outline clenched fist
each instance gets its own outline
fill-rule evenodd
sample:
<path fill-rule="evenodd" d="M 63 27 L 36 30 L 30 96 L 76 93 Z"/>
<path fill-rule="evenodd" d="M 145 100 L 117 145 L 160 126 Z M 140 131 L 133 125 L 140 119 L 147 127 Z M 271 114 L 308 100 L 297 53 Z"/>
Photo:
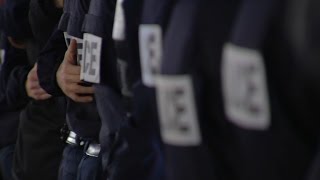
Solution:
<path fill-rule="evenodd" d="M 67 51 L 66 51 L 64 59 L 59 68 L 56 75 L 57 79 L 57 83 L 64 93 L 67 96 L 76 102 L 80 102 L 84 103 L 91 102 L 93 99 L 92 94 L 93 96 L 94 91 L 93 87 L 88 87 L 80 85 L 81 84 L 80 75 L 81 70 L 80 66 L 76 65 L 77 45 L 75 40 L 72 40 L 70 45 Z"/>
<path fill-rule="evenodd" d="M 26 83 L 25 88 L 26 86 L 26 91 L 28 96 L 36 100 L 45 100 L 50 98 L 52 96 L 45 91 L 45 90 L 40 87 L 39 81 L 37 73 L 37 64 L 34 64 L 36 65 L 32 68 L 27 77 Z"/>

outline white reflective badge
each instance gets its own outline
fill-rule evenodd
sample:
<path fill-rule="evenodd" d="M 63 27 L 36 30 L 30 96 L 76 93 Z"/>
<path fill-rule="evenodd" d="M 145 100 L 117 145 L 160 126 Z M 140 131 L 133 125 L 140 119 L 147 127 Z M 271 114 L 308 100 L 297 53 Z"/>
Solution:
<path fill-rule="evenodd" d="M 116 40 L 120 41 L 125 40 L 125 19 L 124 12 L 122 4 L 123 4 L 123 0 L 118 0 L 116 6 L 115 16 L 114 21 L 113 32 L 112 36 L 114 40 Z"/>
<path fill-rule="evenodd" d="M 72 37 L 73 36 L 71 36 L 66 32 L 62 33 L 64 34 L 65 42 L 67 47 L 69 47 Z"/>
<path fill-rule="evenodd" d="M 201 144 L 201 136 L 200 129 L 195 106 L 195 102 L 192 81 L 191 77 L 187 75 L 158 75 L 156 79 L 157 99 L 159 111 L 160 120 L 161 128 L 161 135 L 164 142 L 171 145 L 182 146 L 195 146 Z"/>
<path fill-rule="evenodd" d="M 81 67 L 81 76 L 83 81 L 94 83 L 100 83 L 100 68 L 101 54 L 102 42 L 102 38 L 85 32 L 84 37 L 84 60 Z"/>
<path fill-rule="evenodd" d="M 160 73 L 162 54 L 162 30 L 160 26 L 158 25 L 152 24 L 154 25 L 140 25 L 139 32 L 140 55 L 141 61 L 142 76 L 143 82 L 146 86 L 153 87 L 154 87 L 155 83 L 155 75 L 159 74 Z"/>
<path fill-rule="evenodd" d="M 235 124 L 242 128 L 257 130 L 267 130 L 271 123 L 268 90 L 267 91 L 266 73 L 262 55 L 256 50 L 245 48 L 230 44 L 228 44 L 224 47 L 222 67 L 222 84 L 224 100 L 225 110 L 228 119 Z"/>

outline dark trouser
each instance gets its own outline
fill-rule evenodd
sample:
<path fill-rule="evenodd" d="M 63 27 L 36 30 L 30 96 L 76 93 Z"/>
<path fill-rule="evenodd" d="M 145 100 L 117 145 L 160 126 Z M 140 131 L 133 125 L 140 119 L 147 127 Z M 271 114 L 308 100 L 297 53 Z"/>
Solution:
<path fill-rule="evenodd" d="M 92 157 L 85 154 L 84 149 L 83 147 L 71 145 L 67 145 L 64 150 L 63 154 L 63 158 L 61 162 L 59 173 L 59 180 L 100 180 L 101 178 L 101 158 L 99 157 Z"/>
<path fill-rule="evenodd" d="M 102 85 L 96 85 L 96 99 L 98 108 L 102 122 L 102 126 L 100 134 L 101 151 L 102 155 L 103 171 L 108 174 L 108 180 L 124 180 L 128 179 L 151 180 L 159 180 L 163 179 L 164 172 L 163 163 L 163 156 L 162 145 L 158 134 L 155 130 L 154 126 L 158 126 L 152 122 L 154 122 L 153 115 L 153 111 L 149 111 L 150 104 L 139 105 L 140 110 L 134 109 L 133 118 L 129 118 L 125 116 L 125 111 L 123 107 L 122 100 L 118 94 L 114 93 L 112 89 Z M 148 102 L 147 94 L 140 92 L 144 97 L 142 101 L 146 100 Z M 136 112 L 143 111 L 143 114 Z"/>
<path fill-rule="evenodd" d="M 306 179 L 309 180 L 319 180 L 320 178 L 320 142 L 319 144 L 317 153 L 314 158 L 311 166 L 308 172 L 307 177 Z"/>
<path fill-rule="evenodd" d="M 26 109 L 21 112 L 20 121 L 13 163 L 13 171 L 14 179 L 19 180 L 57 180 L 58 171 L 63 149 L 65 145 L 60 138 L 60 130 L 65 122 L 65 113 L 61 110 L 64 107 L 57 103 L 56 99 L 51 99 L 46 101 L 32 102 L 27 105 Z"/>
<path fill-rule="evenodd" d="M 13 180 L 12 173 L 12 164 L 13 156 L 15 145 L 10 145 L 5 147 L 0 150 L 0 179 L 3 180 Z"/>

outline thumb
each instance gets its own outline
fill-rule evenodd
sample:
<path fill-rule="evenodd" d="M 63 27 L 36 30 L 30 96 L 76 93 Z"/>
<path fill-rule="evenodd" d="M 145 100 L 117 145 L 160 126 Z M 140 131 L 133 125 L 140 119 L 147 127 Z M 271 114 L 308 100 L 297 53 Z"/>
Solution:
<path fill-rule="evenodd" d="M 35 66 L 30 70 L 29 74 L 29 78 L 32 80 L 38 80 L 37 71 L 37 64 L 35 64 Z"/>
<path fill-rule="evenodd" d="M 77 43 L 75 39 L 72 39 L 67 51 L 68 55 L 67 56 L 67 61 L 73 64 L 75 64 L 77 55 Z"/>

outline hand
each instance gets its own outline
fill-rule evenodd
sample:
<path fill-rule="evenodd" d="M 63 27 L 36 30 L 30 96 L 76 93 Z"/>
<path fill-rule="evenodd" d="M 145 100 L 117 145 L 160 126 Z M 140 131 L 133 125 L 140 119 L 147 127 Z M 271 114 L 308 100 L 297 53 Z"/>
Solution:
<path fill-rule="evenodd" d="M 64 0 L 53 0 L 56 7 L 59 8 L 63 8 L 64 4 Z"/>
<path fill-rule="evenodd" d="M 51 98 L 51 95 L 46 92 L 45 90 L 40 87 L 39 80 L 37 74 L 37 64 L 34 64 L 36 65 L 32 68 L 27 77 L 26 86 L 25 84 L 27 95 L 30 97 L 36 100 L 45 100 Z"/>
<path fill-rule="evenodd" d="M 92 95 L 94 91 L 93 87 L 87 87 L 79 85 L 81 83 L 80 76 L 81 67 L 76 65 L 77 46 L 76 41 L 72 40 L 68 49 L 65 54 L 65 55 L 64 59 L 59 68 L 56 75 L 57 79 L 57 82 L 59 86 L 65 94 L 67 96 L 76 102 L 80 102 L 85 103 L 91 102 L 93 99 Z"/>

